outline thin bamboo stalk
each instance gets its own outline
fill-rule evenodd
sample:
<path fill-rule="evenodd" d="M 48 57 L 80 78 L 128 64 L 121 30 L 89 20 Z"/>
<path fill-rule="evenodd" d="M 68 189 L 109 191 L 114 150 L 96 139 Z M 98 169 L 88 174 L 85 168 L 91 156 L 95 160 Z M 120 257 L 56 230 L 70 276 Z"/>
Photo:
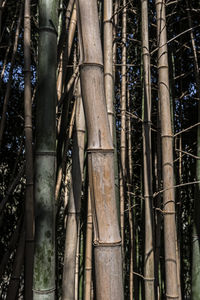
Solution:
<path fill-rule="evenodd" d="M 143 89 L 144 93 L 143 102 L 143 124 L 142 128 L 143 138 L 143 165 L 144 187 L 145 211 L 145 246 L 144 269 L 145 291 L 145 300 L 154 300 L 154 256 L 153 233 L 153 220 L 152 197 L 152 158 L 151 135 L 151 83 L 150 62 L 149 45 L 148 22 L 148 0 L 141 0 L 142 34 L 142 46 L 143 68 Z"/>
<path fill-rule="evenodd" d="M 85 260 L 85 272 L 84 279 L 85 277 L 84 284 L 84 300 L 91 300 L 91 294 L 92 274 L 92 230 L 93 226 L 92 217 L 92 209 L 90 192 L 90 188 L 88 186 L 88 198 L 87 217 L 87 222 L 86 237 L 86 241 Z"/>
<path fill-rule="evenodd" d="M 68 212 L 66 228 L 65 253 L 64 259 L 63 278 L 63 293 L 62 300 L 75 300 L 75 280 L 76 260 L 77 242 L 80 228 L 79 223 L 81 204 L 81 196 L 82 182 L 84 159 L 84 146 L 85 124 L 84 115 L 81 96 L 80 91 L 80 80 L 78 83 L 77 95 L 76 116 L 76 128 L 74 132 L 73 140 L 74 140 L 73 146 L 72 161 L 72 171 L 71 182 L 70 195 L 68 203 Z"/>
<path fill-rule="evenodd" d="M 26 0 L 24 10 L 24 75 L 24 79 L 25 81 L 24 88 L 25 126 L 25 141 L 26 169 L 26 190 L 25 213 L 25 264 L 24 268 L 25 276 L 24 280 L 25 288 L 25 298 L 31 300 L 33 296 L 32 294 L 33 276 L 33 267 L 34 245 L 34 215 L 33 184 L 33 161 L 32 138 L 32 110 L 31 87 L 31 54 L 30 50 L 31 32 L 30 0 Z"/>
<path fill-rule="evenodd" d="M 127 21 L 127 17 L 126 0 L 123 0 L 122 21 L 122 59 L 121 78 L 122 76 L 121 83 L 121 125 L 120 146 L 121 161 L 120 180 L 120 226 L 121 230 L 122 246 L 123 252 L 124 250 L 124 217 L 125 195 L 125 185 L 124 183 L 126 179 L 126 41 Z"/>

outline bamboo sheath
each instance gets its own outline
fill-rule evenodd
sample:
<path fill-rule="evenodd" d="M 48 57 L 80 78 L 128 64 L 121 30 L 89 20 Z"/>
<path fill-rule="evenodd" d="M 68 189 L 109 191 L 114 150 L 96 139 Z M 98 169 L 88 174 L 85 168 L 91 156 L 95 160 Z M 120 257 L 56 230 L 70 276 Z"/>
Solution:
<path fill-rule="evenodd" d="M 82 53 L 81 55 L 82 59 L 80 69 L 81 87 L 88 134 L 88 150 L 89 182 L 91 190 L 91 194 L 94 226 L 94 244 L 96 291 L 96 300 L 123 300 L 122 270 L 121 245 L 118 223 L 115 197 L 114 176 L 114 166 L 113 161 L 114 155 L 107 114 L 104 90 L 104 78 L 102 62 L 102 54 L 98 18 L 97 5 L 97 1 L 87 0 L 89 1 L 77 0 L 79 16 L 79 34 L 82 45 L 81 49 Z"/>
<path fill-rule="evenodd" d="M 178 287 L 177 272 L 176 241 L 176 234 L 175 211 L 175 199 L 173 186 L 174 184 L 173 157 L 173 142 L 170 107 L 169 82 L 168 60 L 167 49 L 167 36 L 166 25 L 165 2 L 164 0 L 156 0 L 157 24 L 158 54 L 158 64 L 159 86 L 160 113 L 161 125 L 162 153 L 163 186 L 164 191 L 163 196 L 164 226 L 165 254 L 166 289 L 166 299 L 179 299 Z"/>
<path fill-rule="evenodd" d="M 144 188 L 145 210 L 145 246 L 144 269 L 145 291 L 145 300 L 154 300 L 154 257 L 153 234 L 153 220 L 152 197 L 152 159 L 151 136 L 151 87 L 150 62 L 149 45 L 148 22 L 148 0 L 141 0 L 142 28 L 142 46 L 143 68 L 143 124 L 142 128 L 143 140 L 143 166 Z"/>

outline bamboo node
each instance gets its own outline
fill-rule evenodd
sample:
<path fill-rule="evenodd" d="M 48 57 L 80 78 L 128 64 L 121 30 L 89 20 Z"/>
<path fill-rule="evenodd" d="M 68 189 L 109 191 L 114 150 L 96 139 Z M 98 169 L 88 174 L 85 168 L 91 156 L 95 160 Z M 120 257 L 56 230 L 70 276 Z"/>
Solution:
<path fill-rule="evenodd" d="M 42 290 L 37 290 L 33 288 L 32 291 L 37 294 L 49 294 L 53 293 L 56 289 L 54 286 L 52 289 Z"/>
<path fill-rule="evenodd" d="M 157 211 L 160 211 L 163 215 L 168 214 L 176 214 L 176 212 L 175 211 L 171 211 L 163 210 L 159 208 L 156 208 Z"/>
<path fill-rule="evenodd" d="M 48 26 L 41 26 L 39 29 L 39 31 L 45 31 L 53 33 L 57 36 L 58 34 L 55 28 Z"/>
<path fill-rule="evenodd" d="M 93 244 L 95 247 L 116 247 L 121 246 L 121 239 L 120 241 L 109 243 L 105 242 L 107 243 L 99 241 L 94 241 Z"/>
<path fill-rule="evenodd" d="M 108 149 L 96 148 L 88 148 L 87 151 L 89 153 L 97 153 L 95 152 L 99 153 L 97 152 L 104 153 L 114 153 L 114 149 L 112 148 Z"/>
<path fill-rule="evenodd" d="M 161 138 L 173 138 L 175 136 L 171 135 L 161 135 Z"/>
<path fill-rule="evenodd" d="M 35 152 L 35 155 L 37 155 L 40 156 L 38 155 L 45 156 L 56 156 L 56 152 L 54 151 L 39 151 Z"/>
<path fill-rule="evenodd" d="M 174 299 L 178 299 L 180 297 L 177 295 L 170 295 L 166 294 L 166 297 L 169 298 Z"/>
<path fill-rule="evenodd" d="M 152 277 L 146 277 L 141 274 L 140 274 L 136 272 L 132 272 L 133 274 L 138 276 L 142 278 L 143 280 L 148 281 L 153 281 L 156 279 L 154 277 L 150 278 Z"/>
<path fill-rule="evenodd" d="M 105 69 L 104 68 L 103 64 L 92 62 L 86 62 L 79 64 L 79 66 L 80 70 L 81 68 L 89 66 L 92 67 L 92 66 L 96 67 L 100 67 L 101 69 Z"/>

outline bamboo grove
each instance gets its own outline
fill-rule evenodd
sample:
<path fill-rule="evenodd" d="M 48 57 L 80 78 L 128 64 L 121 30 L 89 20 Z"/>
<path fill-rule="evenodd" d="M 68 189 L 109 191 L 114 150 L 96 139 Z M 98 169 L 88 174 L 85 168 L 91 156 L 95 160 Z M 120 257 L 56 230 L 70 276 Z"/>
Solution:
<path fill-rule="evenodd" d="M 0 116 L 0 295 L 0 299 L 53 300 L 141 300 L 200 299 L 200 195 L 200 70 L 200 1 L 176 0 L 26 0 L 0 0 Z"/>

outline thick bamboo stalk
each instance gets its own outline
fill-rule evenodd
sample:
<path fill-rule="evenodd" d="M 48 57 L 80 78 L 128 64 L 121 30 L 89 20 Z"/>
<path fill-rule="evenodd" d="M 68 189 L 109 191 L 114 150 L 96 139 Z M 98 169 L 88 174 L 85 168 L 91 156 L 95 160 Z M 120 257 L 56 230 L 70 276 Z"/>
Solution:
<path fill-rule="evenodd" d="M 38 92 L 36 130 L 35 173 L 35 200 L 36 204 L 35 209 L 35 245 L 34 266 L 33 289 L 33 299 L 38 300 L 44 299 L 53 300 L 55 297 L 55 212 L 54 208 L 55 202 L 55 177 L 56 133 L 56 79 L 57 29 L 57 0 L 39 0 L 39 19 L 40 31 L 38 55 L 39 55 L 38 74 Z"/>
<path fill-rule="evenodd" d="M 12 55 L 10 68 L 9 72 L 9 76 L 4 99 L 2 116 L 0 126 L 0 152 L 1 150 L 3 138 L 4 128 L 5 128 L 6 116 L 7 108 L 10 95 L 12 79 L 13 70 L 14 66 L 15 58 L 17 51 L 18 42 L 19 38 L 20 27 L 22 19 L 23 3 L 23 1 L 20 5 L 19 16 L 18 18 L 16 31 L 15 38 Z"/>
<path fill-rule="evenodd" d="M 75 129 L 73 137 L 74 141 L 73 145 L 72 162 L 72 171 L 71 182 L 70 195 L 68 205 L 68 211 L 66 227 L 65 254 L 64 258 L 63 279 L 63 293 L 62 300 L 75 300 L 75 279 L 76 259 L 77 241 L 79 234 L 78 232 L 80 228 L 79 223 L 80 212 L 81 206 L 81 199 L 82 179 L 84 160 L 84 149 L 85 127 L 84 113 L 83 111 L 82 100 L 80 94 L 80 81 L 79 84 L 77 97 L 76 116 Z"/>
<path fill-rule="evenodd" d="M 141 0 L 141 6 L 142 28 L 142 47 L 143 69 L 143 91 L 144 95 L 143 100 L 143 124 L 142 128 L 143 138 L 143 165 L 144 187 L 145 211 L 145 246 L 144 269 L 145 291 L 145 300 L 154 300 L 154 256 L 153 233 L 153 220 L 152 197 L 152 158 L 151 135 L 151 85 L 150 62 L 149 45 L 148 22 L 148 0 Z"/>
<path fill-rule="evenodd" d="M 163 196 L 164 229 L 165 257 L 166 285 L 166 299 L 179 299 L 178 286 L 177 268 L 176 245 L 176 234 L 175 211 L 175 199 L 173 186 L 174 186 L 173 156 L 173 139 L 171 121 L 170 105 L 169 82 L 168 60 L 167 49 L 167 34 L 166 25 L 165 2 L 164 0 L 156 0 L 157 24 L 158 54 L 158 64 L 159 86 L 159 95 L 161 119 L 161 128 L 162 150 L 162 159 L 163 181 L 163 187 L 164 191 Z"/>
<path fill-rule="evenodd" d="M 121 247 L 121 240 L 119 230 L 115 197 L 114 174 L 114 155 L 107 114 L 104 90 L 104 77 L 102 65 L 102 54 L 98 16 L 97 5 L 97 1 L 89 0 L 86 1 L 80 0 L 78 2 L 79 19 L 80 25 L 79 25 L 82 47 L 82 60 L 80 68 L 81 87 L 88 134 L 88 150 L 89 178 L 93 210 L 94 228 L 94 244 L 95 268 L 96 290 L 96 300 L 123 300 L 122 266 Z"/>
<path fill-rule="evenodd" d="M 26 160 L 26 190 L 25 213 L 25 264 L 24 268 L 25 275 L 24 279 L 25 289 L 25 298 L 31 300 L 33 296 L 32 294 L 33 276 L 33 266 L 34 244 L 34 211 L 33 188 L 33 162 L 32 139 L 32 110 L 31 87 L 31 68 L 30 70 L 31 62 L 30 44 L 31 38 L 31 32 L 30 9 L 30 0 L 26 0 L 24 10 L 24 74 L 24 78 L 25 82 L 24 87 L 24 96 L 25 118 L 25 138 L 26 136 L 25 144 L 26 152 L 25 150 Z"/>

